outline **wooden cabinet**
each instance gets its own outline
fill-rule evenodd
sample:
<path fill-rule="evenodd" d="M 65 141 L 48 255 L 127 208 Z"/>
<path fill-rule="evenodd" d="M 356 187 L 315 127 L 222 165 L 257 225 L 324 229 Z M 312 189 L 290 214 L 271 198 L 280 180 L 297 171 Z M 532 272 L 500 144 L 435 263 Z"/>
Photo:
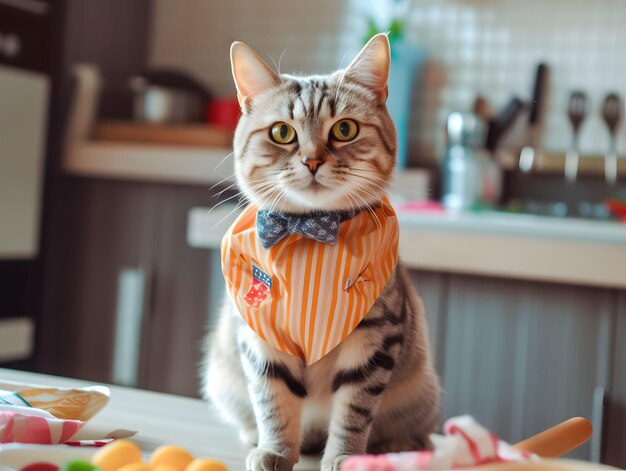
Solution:
<path fill-rule="evenodd" d="M 173 186 L 165 186 L 158 189 L 158 195 L 154 202 L 155 207 L 154 242 L 152 254 L 153 265 L 151 269 L 152 276 L 151 301 L 149 324 L 149 335 L 144 340 L 144 369 L 140 378 L 140 386 L 149 389 L 195 396 L 199 395 L 198 372 L 202 345 L 209 313 L 209 269 L 208 252 L 190 247 L 187 243 L 187 214 L 191 208 L 210 203 L 210 192 L 205 188 L 184 188 Z"/>
<path fill-rule="evenodd" d="M 445 353 L 445 338 L 447 299 L 448 278 L 445 274 L 412 270 L 410 274 L 413 284 L 423 300 L 428 319 L 429 338 L 437 370 L 441 373 L 443 370 L 443 360 Z"/>
<path fill-rule="evenodd" d="M 612 387 L 606 402 L 605 429 L 606 433 L 604 439 L 606 462 L 621 469 L 626 469 L 626 292 L 622 291 L 618 296 L 617 305 L 617 318 L 614 343 L 615 349 L 613 365 Z"/>
<path fill-rule="evenodd" d="M 611 387 L 620 384 L 626 385 L 618 371 L 625 371 L 626 363 L 618 359 L 613 370 L 613 354 L 615 326 L 618 317 L 626 340 L 626 315 L 616 316 L 616 291 L 563 285 L 467 276 L 412 272 L 413 279 L 428 308 L 435 311 L 429 314 L 437 361 L 444 391 L 442 419 L 461 414 L 469 414 L 508 441 L 515 442 L 573 416 L 583 416 L 593 421 L 597 429 L 594 440 L 572 453 L 572 457 L 584 459 L 600 459 L 602 439 L 608 444 L 623 436 L 625 417 L 612 421 L 613 428 L 602 426 L 603 404 L 601 393 L 605 392 L 605 403 L 612 403 Z M 606 454 L 604 460 L 616 464 L 624 464 Z M 626 403 L 626 387 L 622 387 L 621 401 Z"/>
<path fill-rule="evenodd" d="M 201 357 L 200 346 L 207 318 L 208 261 L 201 252 L 186 245 L 187 213 L 192 206 L 208 205 L 210 195 L 207 189 L 172 185 L 130 183 L 93 180 L 75 180 L 75 200 L 65 243 L 71 246 L 62 265 L 49 269 L 53 290 L 44 304 L 41 328 L 46 334 L 39 339 L 39 367 L 41 371 L 107 382 L 115 382 L 114 367 L 131 368 L 130 384 L 144 388 L 194 396 L 198 395 L 197 364 Z M 114 359 L 121 342 L 125 342 L 125 357 Z M 120 311 L 129 310 L 123 304 L 130 304 L 130 314 L 122 314 L 120 328 L 116 329 Z M 141 278 L 141 283 L 133 283 L 129 274 Z M 134 358 L 137 355 L 136 375 L 132 374 Z M 133 331 L 134 322 L 140 322 L 137 329 Z"/>

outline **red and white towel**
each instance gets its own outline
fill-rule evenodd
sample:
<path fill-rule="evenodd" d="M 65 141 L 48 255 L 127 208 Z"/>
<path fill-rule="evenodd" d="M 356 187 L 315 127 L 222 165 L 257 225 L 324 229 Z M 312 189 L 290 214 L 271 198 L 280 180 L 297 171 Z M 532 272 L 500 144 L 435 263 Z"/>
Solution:
<path fill-rule="evenodd" d="M 101 385 L 81 388 L 58 388 L 0 381 L 0 452 L 4 443 L 16 443 L 51 445 L 63 444 L 72 446 L 93 447 L 101 446 L 117 438 L 131 437 L 135 432 L 124 430 L 116 430 L 106 433 L 96 429 L 89 431 L 89 425 L 85 426 L 86 422 L 109 402 L 110 389 Z"/>
<path fill-rule="evenodd" d="M 84 426 L 84 421 L 59 419 L 42 410 L 28 407 L 8 406 L 4 405 L 0 412 L 0 443 L 20 442 L 22 443 L 55 444 L 64 443 L 77 433 Z"/>
<path fill-rule="evenodd" d="M 433 451 L 423 451 L 357 456 L 348 457 L 341 467 L 341 471 L 404 471 L 427 470 L 447 470 L 464 468 L 491 463 L 524 461 L 537 459 L 536 455 L 512 448 L 510 444 L 503 441 L 476 422 L 471 416 L 459 416 L 448 420 L 444 425 L 444 435 L 431 435 L 434 447 Z"/>

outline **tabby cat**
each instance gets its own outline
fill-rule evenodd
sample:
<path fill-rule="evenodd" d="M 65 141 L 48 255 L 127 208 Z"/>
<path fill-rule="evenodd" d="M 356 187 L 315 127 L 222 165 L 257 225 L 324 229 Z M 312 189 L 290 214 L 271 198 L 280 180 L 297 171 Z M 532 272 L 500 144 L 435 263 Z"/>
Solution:
<path fill-rule="evenodd" d="M 203 393 L 227 419 L 239 428 L 241 440 L 253 447 L 245 461 L 248 471 L 291 470 L 301 454 L 322 453 L 321 471 L 338 470 L 347 455 L 423 449 L 430 445 L 428 435 L 436 428 L 440 398 L 439 384 L 431 361 L 424 308 L 403 267 L 394 262 L 382 290 L 357 326 L 334 348 L 314 362 L 271 346 L 247 323 L 229 292 L 216 329 L 206 342 L 206 360 L 202 369 Z M 395 164 L 396 134 L 385 105 L 390 58 L 389 40 L 382 34 L 372 38 L 347 68 L 326 76 L 299 77 L 275 73 L 249 46 L 236 41 L 231 48 L 231 62 L 242 113 L 234 138 L 235 173 L 239 187 L 250 203 L 254 215 L 257 210 L 270 210 L 292 218 L 340 214 L 339 227 L 343 229 L 356 214 L 366 214 L 376 224 L 380 223 L 374 213 L 387 203 L 384 197 Z M 247 301 L 254 307 L 262 297 L 258 290 L 271 290 L 270 275 L 255 267 L 256 292 Z M 331 315 L 318 311 L 318 318 Z"/>

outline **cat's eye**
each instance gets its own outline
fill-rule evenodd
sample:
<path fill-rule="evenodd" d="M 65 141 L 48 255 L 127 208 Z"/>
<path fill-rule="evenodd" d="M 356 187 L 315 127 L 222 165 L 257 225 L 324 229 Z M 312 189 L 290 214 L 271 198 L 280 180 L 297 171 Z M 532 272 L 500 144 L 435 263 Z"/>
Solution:
<path fill-rule="evenodd" d="M 270 136 L 275 143 L 284 144 L 288 144 L 294 141 L 296 137 L 296 133 L 294 128 L 290 125 L 284 122 L 279 122 L 274 124 L 270 131 Z"/>
<path fill-rule="evenodd" d="M 342 119 L 333 125 L 331 132 L 332 137 L 337 140 L 344 142 L 353 140 L 356 136 L 358 132 L 358 126 L 356 122 L 350 119 Z"/>

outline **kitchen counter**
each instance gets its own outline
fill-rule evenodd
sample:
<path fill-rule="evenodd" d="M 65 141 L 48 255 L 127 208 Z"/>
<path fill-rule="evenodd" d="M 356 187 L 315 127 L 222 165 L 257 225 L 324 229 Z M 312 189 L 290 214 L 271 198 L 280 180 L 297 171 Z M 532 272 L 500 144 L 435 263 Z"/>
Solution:
<path fill-rule="evenodd" d="M 69 144 L 65 154 L 63 165 L 65 171 L 76 176 L 136 181 L 167 182 L 198 185 L 211 185 L 229 178 L 234 174 L 231 148 L 161 145 L 123 142 L 85 141 Z"/>
<path fill-rule="evenodd" d="M 626 289 L 626 225 L 620 223 L 491 212 L 477 213 L 428 213 L 398 212 L 401 231 L 400 255 L 404 263 L 411 268 L 431 271 L 469 274 Z M 216 249 L 224 233 L 236 216 L 232 206 L 223 205 L 210 212 L 207 208 L 194 208 L 189 212 L 187 238 L 189 245 L 194 247 Z"/>
<path fill-rule="evenodd" d="M 195 456 L 213 457 L 222 461 L 233 471 L 241 471 L 245 469 L 244 462 L 248 449 L 238 441 L 236 430 L 220 421 L 210 409 L 207 403 L 201 400 L 116 386 L 111 386 L 111 399 L 108 405 L 88 423 L 93 426 L 108 431 L 119 429 L 135 430 L 139 433 L 131 439 L 139 443 L 144 451 L 150 452 L 162 444 L 177 444 L 186 448 Z M 0 381 L 12 381 L 60 387 L 84 387 L 95 383 L 0 368 Z M 318 469 L 315 461 L 309 458 L 301 460 L 296 470 L 314 470 Z"/>

